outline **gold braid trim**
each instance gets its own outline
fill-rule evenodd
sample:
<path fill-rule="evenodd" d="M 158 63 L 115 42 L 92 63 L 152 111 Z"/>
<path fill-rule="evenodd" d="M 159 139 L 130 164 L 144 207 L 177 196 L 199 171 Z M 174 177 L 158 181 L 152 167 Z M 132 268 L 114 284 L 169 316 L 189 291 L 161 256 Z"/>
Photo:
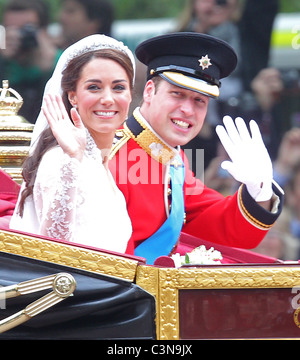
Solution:
<path fill-rule="evenodd" d="M 258 220 L 253 216 L 249 213 L 244 204 L 242 198 L 242 187 L 245 185 L 241 185 L 238 195 L 238 200 L 239 206 L 242 212 L 242 213 L 247 220 L 257 227 L 263 230 L 267 230 L 271 228 L 273 225 L 274 224 L 268 225 L 263 223 Z"/>
<path fill-rule="evenodd" d="M 120 129 L 116 131 L 116 136 L 121 138 L 118 140 L 113 144 L 110 152 L 109 159 L 110 160 L 113 158 L 123 145 L 125 145 L 130 138 L 130 135 L 127 134 L 124 130 L 125 129 Z"/>
<path fill-rule="evenodd" d="M 135 136 L 128 127 L 126 122 L 124 125 L 124 129 L 125 133 L 138 143 L 139 146 L 150 156 L 157 161 L 165 165 L 171 161 L 176 155 L 176 150 L 172 148 L 165 143 L 146 125 L 145 125 L 143 120 L 140 115 L 138 110 L 136 108 L 133 115 L 136 120 L 142 127 L 144 129 L 139 135 Z"/>

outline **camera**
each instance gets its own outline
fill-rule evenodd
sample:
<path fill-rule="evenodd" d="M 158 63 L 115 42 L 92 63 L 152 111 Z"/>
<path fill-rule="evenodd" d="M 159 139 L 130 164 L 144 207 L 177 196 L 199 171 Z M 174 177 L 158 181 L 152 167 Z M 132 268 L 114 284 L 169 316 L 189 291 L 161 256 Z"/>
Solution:
<path fill-rule="evenodd" d="M 37 27 L 31 24 L 25 24 L 20 30 L 20 49 L 21 51 L 25 51 L 33 49 L 37 47 L 38 46 L 37 37 Z"/>

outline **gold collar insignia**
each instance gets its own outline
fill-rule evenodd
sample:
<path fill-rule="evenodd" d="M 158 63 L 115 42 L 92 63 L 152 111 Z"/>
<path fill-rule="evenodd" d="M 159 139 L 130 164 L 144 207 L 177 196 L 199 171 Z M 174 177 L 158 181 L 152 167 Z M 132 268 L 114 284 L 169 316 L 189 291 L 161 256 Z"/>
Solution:
<path fill-rule="evenodd" d="M 133 116 L 125 122 L 124 126 L 124 130 L 133 140 L 137 142 L 140 147 L 150 156 L 164 165 L 169 164 L 172 160 L 178 153 L 177 150 L 171 147 L 162 140 L 146 122 L 143 118 L 138 108 L 133 111 Z"/>

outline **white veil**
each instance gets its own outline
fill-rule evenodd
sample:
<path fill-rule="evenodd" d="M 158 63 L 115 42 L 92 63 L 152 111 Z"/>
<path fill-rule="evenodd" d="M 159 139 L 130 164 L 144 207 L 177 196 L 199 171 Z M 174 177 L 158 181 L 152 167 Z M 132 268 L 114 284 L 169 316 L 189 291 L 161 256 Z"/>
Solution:
<path fill-rule="evenodd" d="M 135 60 L 131 51 L 121 42 L 113 38 L 99 34 L 95 34 L 84 38 L 73 44 L 64 51 L 60 57 L 51 78 L 48 81 L 45 87 L 44 96 L 48 94 L 57 95 L 57 94 L 62 95 L 61 82 L 63 69 L 65 69 L 70 60 L 86 52 L 104 49 L 116 49 L 126 54 L 130 58 L 135 72 Z M 41 110 L 36 121 L 32 135 L 30 153 L 32 151 L 41 133 L 48 125 L 47 119 Z"/>

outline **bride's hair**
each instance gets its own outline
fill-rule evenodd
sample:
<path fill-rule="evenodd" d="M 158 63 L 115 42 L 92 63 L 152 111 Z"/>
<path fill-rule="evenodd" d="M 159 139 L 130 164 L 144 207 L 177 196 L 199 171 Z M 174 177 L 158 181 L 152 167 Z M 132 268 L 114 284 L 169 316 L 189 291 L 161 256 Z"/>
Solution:
<path fill-rule="evenodd" d="M 96 58 L 106 58 L 115 61 L 121 65 L 125 70 L 129 79 L 132 92 L 133 85 L 134 71 L 132 63 L 129 57 L 121 51 L 114 49 L 101 49 L 99 50 L 86 52 L 72 59 L 62 73 L 61 87 L 63 92 L 62 97 L 65 106 L 69 114 L 72 107 L 68 98 L 68 93 L 71 91 L 75 91 L 77 83 L 81 75 L 83 67 L 92 60 Z M 47 127 L 41 134 L 34 150 L 32 154 L 25 159 L 23 166 L 22 174 L 25 184 L 25 185 L 20 198 L 18 211 L 21 217 L 23 215 L 24 205 L 26 198 L 32 194 L 38 168 L 42 158 L 48 150 L 58 145 L 57 141 L 49 127 Z"/>

